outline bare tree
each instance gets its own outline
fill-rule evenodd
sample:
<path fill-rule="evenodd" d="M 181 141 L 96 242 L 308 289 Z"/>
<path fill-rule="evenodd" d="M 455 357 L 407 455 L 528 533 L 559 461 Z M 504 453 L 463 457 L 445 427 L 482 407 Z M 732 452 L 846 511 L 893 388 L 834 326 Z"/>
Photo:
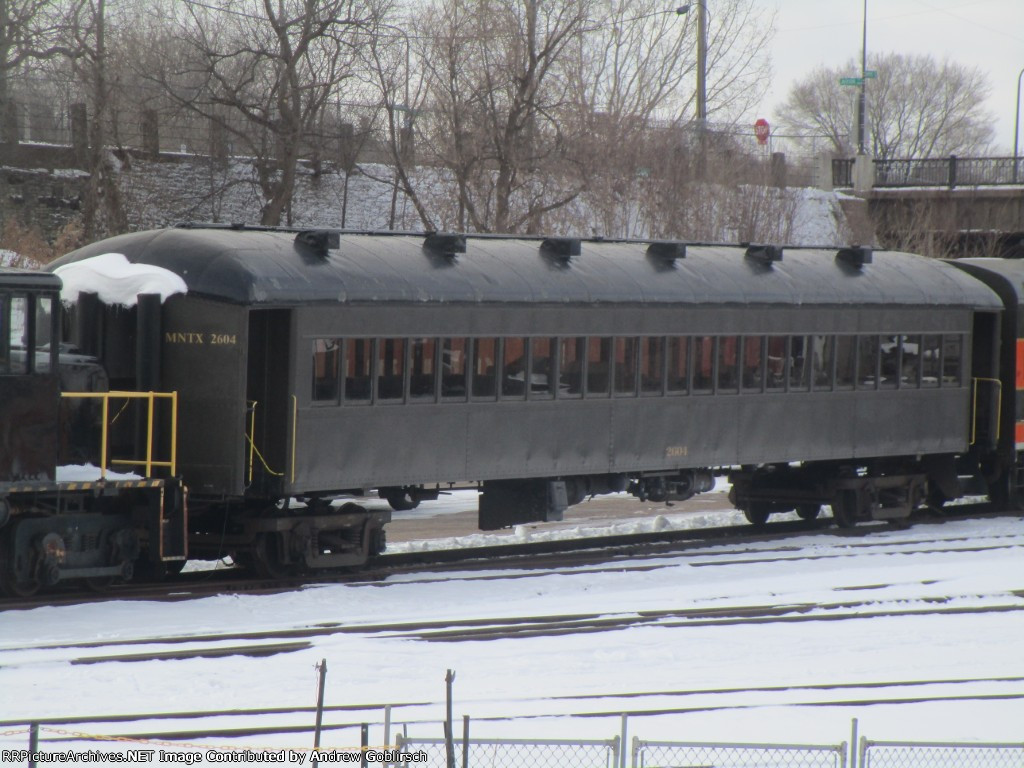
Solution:
<path fill-rule="evenodd" d="M 122 198 L 116 176 L 117 170 L 108 151 L 109 126 L 113 124 L 112 104 L 117 82 L 112 77 L 112 59 L 108 46 L 108 12 L 106 0 L 75 0 L 66 30 L 71 42 L 73 71 L 77 80 L 84 88 L 86 99 L 90 109 L 88 127 L 89 145 L 85 162 L 89 176 L 82 207 L 85 239 L 92 239 L 124 231 L 127 227 Z"/>
<path fill-rule="evenodd" d="M 869 80 L 866 89 L 868 126 L 873 153 L 876 158 L 913 157 L 921 158 L 959 154 L 981 154 L 989 150 L 993 135 L 993 117 L 978 106 L 990 89 L 986 77 L 981 71 L 945 60 L 939 63 L 932 57 L 890 53 L 869 56 L 868 67 L 878 72 L 877 79 Z M 839 85 L 839 78 L 857 71 L 859 67 L 851 60 L 843 69 L 817 69 L 794 87 L 779 113 L 781 123 L 789 132 L 827 134 L 837 154 L 849 154 L 852 150 L 853 92 Z"/>
<path fill-rule="evenodd" d="M 573 139 L 567 132 L 576 127 L 569 117 L 571 100 L 565 66 L 567 57 L 577 51 L 586 16 L 587 0 L 438 0 L 423 16 L 420 36 L 428 40 L 424 58 L 431 110 L 425 130 L 426 144 L 438 162 L 452 173 L 458 204 L 455 226 L 480 231 L 539 231 L 545 214 L 567 205 L 578 196 L 581 187 L 570 169 L 579 163 Z"/>
<path fill-rule="evenodd" d="M 370 27 L 379 10 L 371 1 L 351 0 L 181 0 L 176 33 L 186 55 L 162 62 L 151 74 L 180 105 L 204 117 L 233 139 L 236 153 L 252 156 L 262 200 L 261 223 L 275 226 L 288 216 L 300 158 L 316 134 L 325 106 L 351 75 L 361 31 Z"/>
<path fill-rule="evenodd" d="M 696 24 L 655 0 L 595 0 L 581 47 L 575 85 L 585 156 L 601 160 L 582 164 L 586 177 L 586 200 L 594 209 L 594 231 L 609 236 L 641 235 L 645 232 L 637 205 L 650 176 L 666 130 L 681 138 L 679 127 L 695 118 Z M 738 116 L 765 91 L 768 58 L 760 54 L 773 33 L 773 16 L 759 8 L 753 0 L 723 0 L 715 3 L 708 31 L 708 112 L 722 122 Z M 679 183 L 692 183 L 697 179 L 679 177 Z M 684 149 L 681 145 L 667 149 L 673 153 Z M 686 147 L 685 151 L 700 152 L 698 147 Z"/>
<path fill-rule="evenodd" d="M 71 55 L 72 51 L 66 45 L 61 35 L 64 28 L 64 21 L 62 4 L 47 0 L 0 0 L 0 107 L 6 108 L 10 95 L 10 85 L 13 76 L 24 73 L 29 64 L 63 55 Z"/>

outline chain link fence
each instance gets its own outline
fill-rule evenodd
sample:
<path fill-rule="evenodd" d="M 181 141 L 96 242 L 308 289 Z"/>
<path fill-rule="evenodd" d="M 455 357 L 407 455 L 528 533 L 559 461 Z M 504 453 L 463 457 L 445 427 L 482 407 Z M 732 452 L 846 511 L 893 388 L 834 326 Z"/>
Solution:
<path fill-rule="evenodd" d="M 468 768 L 472 766 L 485 766 L 489 768 L 618 768 L 620 764 L 619 757 L 619 738 L 603 741 L 503 739 L 470 739 L 467 750 L 463 741 L 454 740 L 455 768 Z M 421 750 L 427 754 L 427 761 L 416 764 L 430 768 L 446 768 L 448 764 L 444 739 L 406 738 L 399 736 L 396 743 L 399 753 L 411 754 Z"/>
<path fill-rule="evenodd" d="M 858 765 L 863 768 L 1024 768 L 1024 743 L 1012 744 L 977 743 L 946 743 L 882 742 L 865 740 L 861 741 Z"/>
<path fill-rule="evenodd" d="M 632 754 L 632 768 L 846 768 L 847 747 L 845 743 L 837 746 L 741 744 L 689 743 L 646 741 L 634 739 Z"/>

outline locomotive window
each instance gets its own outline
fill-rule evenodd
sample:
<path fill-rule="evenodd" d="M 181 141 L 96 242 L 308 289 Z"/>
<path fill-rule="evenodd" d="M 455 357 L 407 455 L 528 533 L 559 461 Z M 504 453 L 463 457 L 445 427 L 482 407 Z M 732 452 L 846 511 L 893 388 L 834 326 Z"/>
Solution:
<path fill-rule="evenodd" d="M 434 401 L 436 394 L 437 369 L 436 364 L 437 342 L 432 338 L 415 338 L 410 341 L 410 398 L 420 401 Z"/>
<path fill-rule="evenodd" d="M 835 353 L 835 336 L 814 335 L 809 337 L 810 347 L 808 351 L 811 358 L 811 379 L 812 387 L 816 390 L 828 390 L 832 388 Z"/>
<path fill-rule="evenodd" d="M 710 336 L 702 336 L 693 338 L 693 392 L 710 393 L 712 389 L 715 338 Z"/>
<path fill-rule="evenodd" d="M 856 380 L 855 370 L 856 366 L 856 336 L 838 336 L 836 340 L 836 389 L 852 389 Z"/>
<path fill-rule="evenodd" d="M 344 401 L 349 402 L 368 402 L 371 398 L 371 378 L 373 354 L 372 347 L 373 343 L 372 339 L 348 339 L 345 344 L 345 368 Z"/>
<path fill-rule="evenodd" d="M 602 397 L 610 394 L 610 386 L 612 343 L 612 339 L 608 337 L 589 337 L 588 342 L 587 369 L 586 377 L 587 385 L 586 393 L 588 397 Z"/>
<path fill-rule="evenodd" d="M 944 336 L 942 359 L 942 386 L 962 386 L 963 380 L 963 337 L 957 334 Z"/>
<path fill-rule="evenodd" d="M 742 387 L 746 391 L 758 392 L 764 389 L 764 357 L 763 353 L 764 337 L 755 336 L 743 338 Z"/>
<path fill-rule="evenodd" d="M 496 393 L 495 383 L 498 348 L 497 338 L 486 338 L 472 340 L 472 388 L 471 392 L 473 397 L 493 398 Z"/>
<path fill-rule="evenodd" d="M 938 335 L 923 335 L 922 340 L 922 387 L 939 387 L 943 369 L 941 359 L 942 343 L 942 337 Z"/>
<path fill-rule="evenodd" d="M 862 336 L 858 338 L 857 374 L 858 380 L 858 389 L 877 389 L 879 348 L 879 337 L 874 335 Z"/>
<path fill-rule="evenodd" d="M 739 348 L 739 339 L 735 336 L 727 336 L 718 338 L 717 391 L 724 393 L 735 393 L 738 389 L 738 364 L 737 355 Z"/>
<path fill-rule="evenodd" d="M 501 397 L 508 399 L 524 399 L 526 394 L 527 358 L 527 343 L 525 339 L 517 337 L 503 339 L 502 352 Z"/>
<path fill-rule="evenodd" d="M 469 343 L 466 338 L 447 338 L 442 340 L 441 349 L 441 388 L 442 397 L 449 398 L 465 399 L 467 392 L 468 359 Z"/>
<path fill-rule="evenodd" d="M 615 385 L 614 390 L 617 395 L 636 395 L 637 387 L 638 357 L 638 339 L 631 337 L 627 338 L 616 338 L 615 343 Z"/>
<path fill-rule="evenodd" d="M 807 391 L 810 385 L 811 371 L 811 360 L 809 356 L 808 337 L 802 336 L 793 336 L 790 341 L 790 391 Z"/>
<path fill-rule="evenodd" d="M 675 336 L 667 338 L 667 361 L 668 365 L 667 390 L 671 393 L 684 393 L 688 391 L 689 351 L 690 346 L 688 337 Z"/>
<path fill-rule="evenodd" d="M 640 387 L 642 395 L 657 395 L 663 392 L 663 377 L 665 366 L 665 358 L 664 351 L 665 339 L 660 337 L 640 339 Z"/>
<path fill-rule="evenodd" d="M 339 400 L 340 388 L 339 370 L 340 352 L 342 344 L 340 339 L 319 338 L 313 340 L 312 400 L 316 402 L 337 404 Z"/>
<path fill-rule="evenodd" d="M 56 370 L 55 359 L 57 352 L 53 343 L 55 339 L 54 331 L 56 319 L 52 311 L 53 301 L 50 297 L 38 296 L 36 302 L 35 340 L 36 358 L 36 369 L 49 371 Z"/>
<path fill-rule="evenodd" d="M 585 339 L 581 337 L 566 337 L 560 339 L 559 362 L 559 397 L 580 397 L 582 393 L 582 378 L 585 365 Z"/>
<path fill-rule="evenodd" d="M 9 331 L 9 372 L 13 374 L 26 374 L 28 359 L 26 347 L 28 327 L 28 297 L 23 295 L 16 295 L 10 298 Z"/>
<path fill-rule="evenodd" d="M 554 396 L 555 353 L 557 340 L 552 338 L 533 338 L 530 342 L 529 392 L 528 396 L 532 399 L 546 399 Z"/>
<path fill-rule="evenodd" d="M 769 336 L 766 341 L 766 391 L 784 391 L 789 373 L 789 337 L 783 336 Z"/>

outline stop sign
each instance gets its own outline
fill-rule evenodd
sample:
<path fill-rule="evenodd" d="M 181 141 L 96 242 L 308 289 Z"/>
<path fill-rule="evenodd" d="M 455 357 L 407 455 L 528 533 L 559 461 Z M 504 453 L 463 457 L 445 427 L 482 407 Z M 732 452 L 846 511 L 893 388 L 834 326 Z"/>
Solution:
<path fill-rule="evenodd" d="M 766 119 L 760 118 L 754 124 L 754 133 L 759 144 L 763 145 L 767 143 L 770 133 L 770 127 L 768 122 Z"/>

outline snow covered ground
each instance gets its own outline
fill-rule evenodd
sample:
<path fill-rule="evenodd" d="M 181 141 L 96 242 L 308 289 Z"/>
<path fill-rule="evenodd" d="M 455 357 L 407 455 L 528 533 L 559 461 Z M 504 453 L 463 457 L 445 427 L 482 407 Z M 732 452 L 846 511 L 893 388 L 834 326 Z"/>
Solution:
<path fill-rule="evenodd" d="M 0 613 L 0 720 L 116 714 L 311 706 L 315 701 L 318 661 L 327 659 L 326 705 L 366 705 L 364 711 L 327 713 L 327 724 L 371 722 L 371 743 L 381 743 L 384 704 L 393 704 L 393 722 L 412 736 L 440 737 L 447 669 L 455 670 L 455 716 L 471 715 L 476 737 L 609 738 L 619 734 L 621 712 L 630 710 L 629 737 L 660 740 L 835 743 L 849 739 L 852 717 L 871 739 L 1021 741 L 1024 705 L 1024 518 L 1008 517 L 874 532 L 864 537 L 801 537 L 783 542 L 703 547 L 679 554 L 627 559 L 551 572 L 541 569 L 473 571 L 392 576 L 384 584 L 316 585 L 277 595 L 229 595 L 170 603 L 116 601 Z M 284 638 L 295 644 L 271 655 L 81 663 L 91 657 L 282 643 Z M 176 720 L 91 725 L 90 734 L 239 726 L 238 718 L 219 718 L 201 723 Z M 203 743 L 275 748 L 309 745 L 309 733 L 206 739 Z M 356 744 L 358 729 L 328 730 L 325 745 Z M 259 720 L 261 725 L 311 724 L 308 712 Z M 25 736 L 0 730 L 0 749 L 25 747 Z M 446 496 L 434 510 L 440 515 L 464 506 L 465 500 Z M 508 630 L 503 638 L 476 635 L 488 628 Z M 434 514 L 427 502 L 416 515 Z"/>

